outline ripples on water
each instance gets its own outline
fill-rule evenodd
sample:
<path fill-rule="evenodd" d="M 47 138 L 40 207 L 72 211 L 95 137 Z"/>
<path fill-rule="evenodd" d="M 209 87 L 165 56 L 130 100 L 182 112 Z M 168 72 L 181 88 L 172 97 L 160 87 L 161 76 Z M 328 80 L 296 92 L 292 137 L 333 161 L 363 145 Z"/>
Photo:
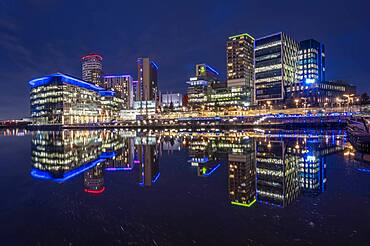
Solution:
<path fill-rule="evenodd" d="M 365 160 L 368 156 L 360 156 L 346 141 L 345 132 L 336 130 L 315 131 L 311 130 L 293 131 L 216 131 L 203 132 L 169 131 L 134 131 L 112 130 L 80 131 L 75 130 L 55 131 L 39 131 L 3 130 L 0 135 L 0 146 L 3 202 L 0 206 L 1 234 L 7 245 L 23 244 L 32 245 L 96 245 L 126 244 L 134 245 L 254 245 L 282 243 L 289 244 L 332 244 L 337 241 L 366 245 L 365 240 L 368 227 L 369 203 L 370 166 Z M 22 136 L 17 138 L 4 136 Z M 18 237 L 20 230 L 23 237 Z"/>

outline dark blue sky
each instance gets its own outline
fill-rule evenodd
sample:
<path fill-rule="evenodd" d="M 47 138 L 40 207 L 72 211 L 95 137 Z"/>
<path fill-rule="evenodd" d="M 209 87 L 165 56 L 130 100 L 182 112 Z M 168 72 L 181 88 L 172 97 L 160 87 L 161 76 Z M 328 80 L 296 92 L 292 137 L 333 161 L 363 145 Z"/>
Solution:
<path fill-rule="evenodd" d="M 214 66 L 224 77 L 226 66 L 225 43 L 229 35 L 248 32 L 256 38 L 280 31 L 286 32 L 298 41 L 303 39 L 314 38 L 325 43 L 327 59 L 327 79 L 345 79 L 357 85 L 360 92 L 369 91 L 370 73 L 370 31 L 370 3 L 366 0 L 338 1 L 318 0 L 304 1 L 290 0 L 286 1 L 268 0 L 264 1 L 234 0 L 161 1 L 85 0 L 0 0 L 0 119 L 29 116 L 29 89 L 27 81 L 33 78 L 59 71 L 80 77 L 81 72 L 80 58 L 83 54 L 94 52 L 101 54 L 104 58 L 104 73 L 131 74 L 136 78 L 136 58 L 142 56 L 148 56 L 156 60 L 160 67 L 159 74 L 160 90 L 165 91 L 185 91 L 186 86 L 185 82 L 194 72 L 194 64 L 204 62 Z"/>

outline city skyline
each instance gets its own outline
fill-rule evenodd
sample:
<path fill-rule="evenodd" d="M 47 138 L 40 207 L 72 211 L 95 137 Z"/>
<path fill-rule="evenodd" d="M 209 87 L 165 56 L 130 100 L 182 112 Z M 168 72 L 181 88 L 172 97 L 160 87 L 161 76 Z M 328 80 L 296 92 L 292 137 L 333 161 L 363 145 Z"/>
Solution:
<path fill-rule="evenodd" d="M 365 28 L 370 19 L 365 15 L 366 3 L 357 2 L 348 7 L 339 2 L 334 11 L 328 3 L 320 3 L 321 10 L 318 14 L 325 16 L 326 23 L 314 18 L 309 23 L 296 17 L 314 11 L 315 1 L 300 4 L 295 10 L 285 9 L 290 1 L 277 6 L 273 3 L 268 3 L 277 10 L 284 10 L 286 14 L 278 24 L 273 17 L 265 19 L 255 13 L 264 9 L 257 3 L 216 3 L 210 4 L 206 1 L 198 5 L 209 7 L 205 18 L 196 15 L 205 10 L 195 9 L 192 15 L 195 19 L 185 18 L 193 3 L 178 3 L 166 17 L 154 18 L 150 13 L 139 20 L 123 22 L 115 17 L 105 19 L 104 16 L 112 16 L 119 7 L 134 10 L 140 8 L 134 3 L 126 4 L 118 3 L 109 5 L 92 1 L 86 12 L 95 28 L 80 28 L 90 23 L 77 14 L 84 10 L 81 3 L 66 2 L 61 4 L 56 1 L 39 1 L 32 0 L 19 3 L 4 0 L 0 5 L 0 34 L 2 38 L 0 50 L 3 55 L 0 61 L 0 80 L 4 88 L 0 94 L 0 119 L 25 117 L 29 115 L 29 88 L 27 83 L 30 79 L 57 72 L 63 72 L 81 78 L 80 57 L 89 53 L 95 52 L 104 56 L 104 73 L 109 74 L 131 74 L 136 80 L 136 58 L 141 57 L 149 57 L 159 63 L 159 86 L 162 91 L 184 92 L 186 88 L 186 79 L 192 75 L 194 64 L 207 63 L 219 71 L 222 80 L 226 80 L 226 56 L 225 52 L 226 42 L 229 36 L 247 32 L 257 38 L 273 33 L 284 31 L 296 40 L 313 38 L 325 44 L 327 56 L 327 80 L 344 79 L 356 85 L 360 93 L 368 91 L 370 75 L 366 69 L 369 65 L 366 59 L 368 50 L 364 49 L 366 38 Z M 72 20 L 53 20 L 49 22 L 44 22 L 53 14 L 71 10 Z M 149 8 L 160 15 L 169 11 L 162 5 L 144 9 L 145 14 Z M 249 4 L 253 11 L 246 12 L 240 11 Z M 348 17 L 333 20 L 333 16 Z M 170 22 L 178 13 L 180 18 Z M 250 23 L 245 17 L 257 20 Z M 220 17 L 210 21 L 206 17 Z M 76 24 L 72 27 L 68 25 L 72 21 Z M 100 33 L 103 26 L 104 36 Z M 196 26 L 201 21 L 204 25 Z M 294 23 L 288 20 L 295 18 Z"/>

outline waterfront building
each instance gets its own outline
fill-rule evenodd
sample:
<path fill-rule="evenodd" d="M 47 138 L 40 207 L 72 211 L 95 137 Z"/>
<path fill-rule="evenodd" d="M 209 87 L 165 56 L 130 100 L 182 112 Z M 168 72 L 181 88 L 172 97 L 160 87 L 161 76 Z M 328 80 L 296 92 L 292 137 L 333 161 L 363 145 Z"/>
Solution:
<path fill-rule="evenodd" d="M 103 88 L 65 74 L 57 73 L 51 75 L 39 78 L 29 81 L 31 87 L 30 98 L 32 123 L 35 125 L 66 125 L 85 124 L 108 123 L 118 119 L 123 104 L 123 100 L 115 96 L 115 92 L 111 91 L 107 91 Z"/>
<path fill-rule="evenodd" d="M 347 99 L 349 99 L 345 97 L 351 96 L 353 100 L 353 98 L 356 94 L 356 87 L 348 82 L 339 80 L 335 81 L 316 82 L 310 83 L 297 83 L 287 88 L 287 96 L 286 105 L 289 107 L 328 107 L 339 106 Z"/>
<path fill-rule="evenodd" d="M 86 81 L 99 86 L 104 87 L 102 79 L 103 71 L 102 60 L 103 60 L 102 56 L 101 56 L 97 54 L 91 54 L 89 55 L 84 56 L 81 58 L 82 64 L 82 80 Z"/>
<path fill-rule="evenodd" d="M 218 86 L 220 83 L 219 77 L 219 73 L 215 69 L 210 66 L 206 64 L 196 64 L 196 72 L 195 77 L 191 77 L 186 83 L 188 84 L 187 93 L 188 102 L 188 106 L 193 109 L 199 109 L 205 106 L 206 101 L 207 103 L 209 93 L 212 88 Z"/>
<path fill-rule="evenodd" d="M 196 77 L 191 77 L 187 83 L 188 85 L 187 92 L 188 106 L 193 109 L 197 109 L 198 110 L 206 108 L 210 110 L 222 110 L 226 108 L 235 107 L 246 107 L 250 106 L 250 102 L 247 100 L 249 92 L 248 87 L 244 86 L 238 86 L 228 87 L 226 83 L 222 83 L 219 79 L 219 73 L 214 69 L 210 66 L 206 64 L 196 64 Z"/>
<path fill-rule="evenodd" d="M 205 105 L 208 109 L 217 111 L 220 110 L 228 109 L 245 108 L 251 106 L 246 100 L 248 92 L 246 87 L 242 86 L 240 87 L 227 87 L 213 88 L 209 91 Z"/>
<path fill-rule="evenodd" d="M 283 105 L 286 95 L 286 89 L 297 82 L 297 61 L 299 45 L 296 41 L 284 33 L 281 32 L 260 38 L 255 40 L 255 97 L 256 101 L 259 105 L 267 103 Z"/>
<path fill-rule="evenodd" d="M 103 82 L 105 86 L 105 88 L 112 90 L 117 94 L 115 95 L 123 100 L 123 105 L 124 109 L 129 109 L 133 107 L 134 95 L 133 81 L 132 76 L 128 75 L 107 75 L 103 76 Z"/>
<path fill-rule="evenodd" d="M 299 82 L 309 84 L 309 83 L 322 82 L 326 81 L 325 78 L 325 72 L 326 67 L 325 65 L 326 61 L 325 54 L 325 45 L 313 39 L 309 39 L 300 42 L 298 56 L 298 78 L 297 78 Z"/>
<path fill-rule="evenodd" d="M 227 87 L 243 87 L 246 94 L 244 99 L 247 106 L 251 106 L 253 104 L 254 84 L 254 43 L 255 39 L 250 35 L 246 33 L 242 34 L 229 37 L 226 50 L 227 56 Z"/>
<path fill-rule="evenodd" d="M 156 105 L 159 105 L 159 101 L 160 95 L 158 85 L 158 65 L 152 60 L 148 58 L 139 58 L 137 61 L 138 76 L 137 95 L 136 101 L 154 101 Z"/>
<path fill-rule="evenodd" d="M 164 108 L 170 108 L 174 109 L 181 108 L 183 104 L 183 100 L 182 102 L 183 97 L 182 94 L 178 93 L 164 93 L 162 94 L 161 95 L 161 106 Z"/>

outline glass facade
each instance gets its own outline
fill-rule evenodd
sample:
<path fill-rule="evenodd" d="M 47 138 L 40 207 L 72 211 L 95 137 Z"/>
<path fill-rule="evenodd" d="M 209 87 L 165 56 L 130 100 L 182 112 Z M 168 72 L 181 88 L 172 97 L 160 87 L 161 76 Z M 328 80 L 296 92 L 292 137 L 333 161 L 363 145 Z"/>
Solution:
<path fill-rule="evenodd" d="M 187 90 L 188 102 L 189 106 L 194 109 L 198 109 L 205 105 L 208 100 L 209 93 L 212 89 L 212 87 L 218 85 L 220 82 L 218 77 L 219 73 L 214 69 L 210 66 L 206 64 L 196 64 L 196 76 L 191 78 L 187 82 L 188 86 Z"/>
<path fill-rule="evenodd" d="M 264 101 L 274 101 L 278 102 L 283 100 L 285 97 L 286 88 L 296 82 L 296 72 L 298 49 L 298 43 L 284 33 L 279 33 L 258 39 L 255 42 L 255 99 L 260 104 Z"/>
<path fill-rule="evenodd" d="M 300 47 L 298 55 L 298 81 L 304 83 L 325 82 L 325 46 L 321 43 L 313 39 L 308 39 L 310 40 L 305 40 L 300 42 Z"/>
<path fill-rule="evenodd" d="M 66 125 L 83 124 L 108 123 L 114 120 L 118 119 L 121 108 L 122 110 L 123 100 L 114 96 L 114 92 L 110 91 L 106 91 L 100 87 L 92 85 L 84 81 L 62 74 L 56 74 L 33 80 L 28 83 L 31 85 L 30 99 L 31 109 L 31 117 L 34 125 Z"/>

